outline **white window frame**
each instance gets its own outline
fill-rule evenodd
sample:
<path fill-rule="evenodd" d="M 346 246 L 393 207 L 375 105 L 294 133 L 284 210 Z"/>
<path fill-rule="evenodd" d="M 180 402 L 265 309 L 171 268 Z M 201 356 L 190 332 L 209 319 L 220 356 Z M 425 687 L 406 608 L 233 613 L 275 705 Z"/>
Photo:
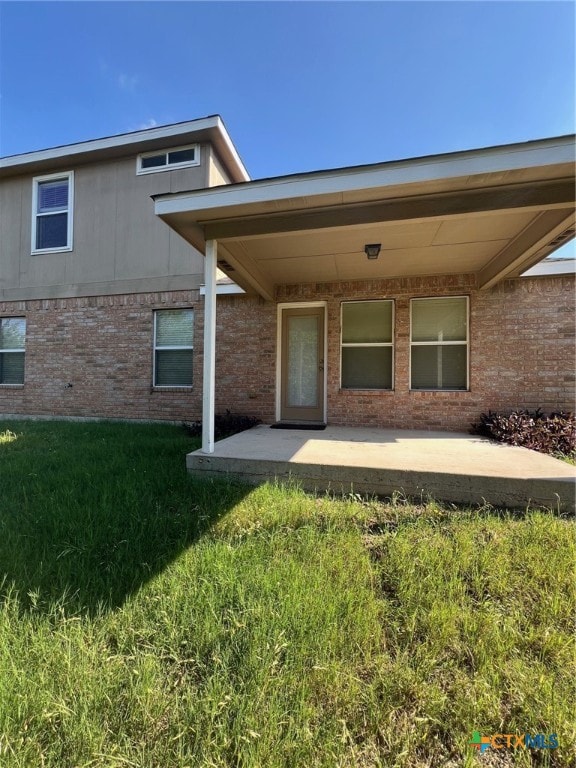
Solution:
<path fill-rule="evenodd" d="M 0 381 L 0 387 L 22 387 L 25 382 L 26 351 L 25 347 L 26 345 L 26 328 L 27 324 L 26 317 L 21 315 L 15 315 L 13 316 L 0 316 L 0 325 L 3 320 L 14 320 L 18 319 L 23 320 L 25 325 L 24 334 L 25 338 L 24 343 L 24 347 L 20 348 L 4 348 L 0 347 L 0 354 L 9 353 L 24 353 L 24 377 L 22 382 L 14 383 L 4 383 Z"/>
<path fill-rule="evenodd" d="M 38 254 L 62 252 L 68 252 L 73 250 L 73 223 L 74 201 L 74 171 L 68 171 L 64 172 L 34 177 L 33 180 L 32 209 L 31 242 L 32 247 L 31 250 L 32 255 Z M 59 179 L 68 179 L 68 206 L 66 211 L 67 215 L 67 242 L 65 246 L 60 246 L 53 248 L 37 248 L 37 218 L 64 213 L 60 211 L 52 213 L 37 213 L 38 199 L 38 189 L 40 184 L 47 181 L 54 181 Z"/>
<path fill-rule="evenodd" d="M 153 311 L 153 343 L 152 364 L 153 374 L 152 383 L 153 389 L 161 389 L 159 390 L 172 389 L 182 390 L 185 389 L 193 389 L 194 372 L 192 378 L 192 383 L 188 385 L 158 385 L 156 382 L 156 353 L 158 350 L 165 351 L 173 351 L 190 350 L 194 355 L 194 338 L 191 346 L 184 346 L 180 345 L 174 346 L 165 346 L 157 347 L 156 339 L 157 331 L 157 318 L 159 314 L 165 311 L 171 311 L 167 309 L 158 309 Z M 193 323 L 195 323 L 195 311 L 193 307 L 173 307 L 172 309 L 187 311 L 192 311 Z"/>
<path fill-rule="evenodd" d="M 470 391 L 470 307 L 469 296 L 465 295 L 442 295 L 444 296 L 424 297 L 416 297 L 410 299 L 410 335 L 409 366 L 409 390 L 412 392 L 465 392 Z M 466 346 L 466 388 L 462 389 L 442 388 L 438 387 L 434 388 L 412 388 L 412 346 L 438 346 L 440 345 L 445 346 Z M 445 300 L 448 299 L 464 299 L 466 304 L 466 341 L 446 341 L 412 342 L 412 325 L 413 313 L 412 309 L 414 302 L 421 301 Z"/>
<path fill-rule="evenodd" d="M 395 390 L 395 346 L 394 342 L 395 336 L 395 299 L 374 298 L 376 299 L 348 300 L 342 301 L 340 305 L 340 375 L 339 388 L 344 391 L 367 391 L 390 392 Z M 346 347 L 363 348 L 376 347 L 389 347 L 392 349 L 391 372 L 391 385 L 389 388 L 359 387 L 344 387 L 342 383 L 342 350 Z M 342 342 L 343 330 L 343 312 L 344 304 L 361 303 L 376 303 L 374 302 L 390 303 L 392 306 L 391 329 L 392 327 L 391 342 Z"/>
<path fill-rule="evenodd" d="M 137 164 L 136 175 L 143 175 L 191 167 L 195 167 L 200 165 L 200 144 L 192 144 L 188 145 L 168 148 L 139 154 L 137 158 Z M 169 163 L 169 154 L 173 152 L 183 151 L 194 149 L 194 160 L 177 163 Z M 154 168 L 142 168 L 142 160 L 151 157 L 161 156 L 159 155 L 165 155 L 165 164 Z"/>

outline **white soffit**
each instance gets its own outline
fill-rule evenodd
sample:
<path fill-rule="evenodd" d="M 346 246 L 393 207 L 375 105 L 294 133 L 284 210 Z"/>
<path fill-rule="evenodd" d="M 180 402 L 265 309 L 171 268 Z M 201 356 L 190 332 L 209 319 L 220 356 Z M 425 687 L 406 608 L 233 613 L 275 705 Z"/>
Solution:
<path fill-rule="evenodd" d="M 226 263 L 225 272 L 244 289 L 257 292 L 267 300 L 273 300 L 276 285 L 298 281 L 309 282 L 333 279 L 362 279 L 379 276 L 400 277 L 411 274 L 436 274 L 475 273 L 479 289 L 487 289 L 505 277 L 515 277 L 544 257 L 574 224 L 574 136 L 569 136 L 515 145 L 276 178 L 199 191 L 154 196 L 157 215 L 202 252 L 205 240 L 218 240 L 219 255 Z M 383 243 L 381 259 L 367 262 L 362 251 L 366 241 Z"/>

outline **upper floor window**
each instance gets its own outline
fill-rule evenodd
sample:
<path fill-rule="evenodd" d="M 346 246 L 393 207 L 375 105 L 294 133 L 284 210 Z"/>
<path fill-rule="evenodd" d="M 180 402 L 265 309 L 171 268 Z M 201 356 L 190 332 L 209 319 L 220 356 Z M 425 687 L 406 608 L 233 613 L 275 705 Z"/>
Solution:
<path fill-rule="evenodd" d="M 26 322 L 24 317 L 5 317 L 0 319 L 0 384 L 24 384 L 24 369 Z"/>
<path fill-rule="evenodd" d="M 374 301 L 363 301 L 343 302 L 341 324 L 342 334 L 341 357 L 341 388 L 346 389 L 378 389 L 389 390 L 393 388 L 393 346 L 394 306 L 392 300 L 378 300 Z"/>
<path fill-rule="evenodd" d="M 198 145 L 190 145 L 190 146 L 174 148 L 167 150 L 153 152 L 139 155 L 137 161 L 137 174 L 142 174 L 175 169 L 200 165 L 200 150 Z"/>
<path fill-rule="evenodd" d="M 32 221 L 32 253 L 72 250 L 73 198 L 73 171 L 65 173 L 36 177 L 33 182 Z"/>
<path fill-rule="evenodd" d="M 468 390 L 468 301 L 467 297 L 418 298 L 411 301 L 411 390 Z"/>

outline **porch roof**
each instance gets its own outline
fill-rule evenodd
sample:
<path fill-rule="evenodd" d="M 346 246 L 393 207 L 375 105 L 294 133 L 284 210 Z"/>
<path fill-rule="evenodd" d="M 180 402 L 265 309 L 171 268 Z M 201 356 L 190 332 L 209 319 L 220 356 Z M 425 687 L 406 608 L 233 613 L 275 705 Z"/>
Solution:
<path fill-rule="evenodd" d="M 572 135 L 517 144 L 354 167 L 285 176 L 182 193 L 155 196 L 155 213 L 203 254 L 208 240 L 218 241 L 218 266 L 244 289 L 273 301 L 276 286 L 285 283 L 364 279 L 464 273 L 476 274 L 478 288 L 489 288 L 503 278 L 518 276 L 575 235 L 575 139 Z M 363 249 L 366 243 L 381 243 L 380 258 L 368 261 Z"/>

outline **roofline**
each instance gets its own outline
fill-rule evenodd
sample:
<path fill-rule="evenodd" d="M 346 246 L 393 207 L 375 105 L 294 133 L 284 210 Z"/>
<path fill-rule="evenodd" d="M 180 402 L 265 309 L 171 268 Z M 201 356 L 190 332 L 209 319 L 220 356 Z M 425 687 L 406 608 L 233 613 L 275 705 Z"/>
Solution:
<path fill-rule="evenodd" d="M 225 156 L 225 160 L 236 165 L 237 174 L 245 182 L 250 180 L 250 176 L 241 159 L 220 116 L 213 115 L 204 118 L 114 135 L 107 137 L 20 154 L 0 158 L 0 169 L 25 169 L 27 165 L 45 162 L 68 157 L 72 158 L 89 153 L 104 152 L 111 149 L 131 146 L 139 143 L 156 141 L 202 131 L 213 132 L 216 146 Z"/>
<path fill-rule="evenodd" d="M 293 178 L 303 178 L 320 174 L 337 174 L 352 171 L 359 171 L 382 167 L 390 167 L 395 164 L 416 163 L 441 160 L 442 158 L 451 159 L 468 155 L 475 155 L 502 150 L 523 151 L 531 148 L 535 145 L 555 143 L 573 145 L 575 148 L 572 160 L 576 162 L 576 134 L 563 134 L 559 136 L 527 140 L 522 142 L 508 143 L 448 152 L 399 158 L 391 160 L 380 161 L 376 163 L 364 164 L 300 172 L 274 177 L 266 177 L 250 180 L 250 184 L 284 180 L 289 180 Z"/>
<path fill-rule="evenodd" d="M 246 204 L 304 196 L 308 197 L 325 194 L 438 180 L 542 166 L 574 163 L 576 134 L 505 145 L 397 160 L 368 165 L 353 166 L 274 177 L 194 191 L 153 195 L 157 215 L 185 212 L 192 207 L 199 209 L 213 209 L 230 205 Z"/>
<path fill-rule="evenodd" d="M 241 295 L 246 293 L 246 291 L 233 281 L 229 283 L 219 283 L 217 280 L 216 287 L 216 295 Z M 199 288 L 199 292 L 200 296 L 206 296 L 206 288 L 205 284 L 201 284 Z"/>
<path fill-rule="evenodd" d="M 522 273 L 522 277 L 538 277 L 560 275 L 568 275 L 576 273 L 576 258 L 569 257 L 555 258 L 552 254 Z"/>

